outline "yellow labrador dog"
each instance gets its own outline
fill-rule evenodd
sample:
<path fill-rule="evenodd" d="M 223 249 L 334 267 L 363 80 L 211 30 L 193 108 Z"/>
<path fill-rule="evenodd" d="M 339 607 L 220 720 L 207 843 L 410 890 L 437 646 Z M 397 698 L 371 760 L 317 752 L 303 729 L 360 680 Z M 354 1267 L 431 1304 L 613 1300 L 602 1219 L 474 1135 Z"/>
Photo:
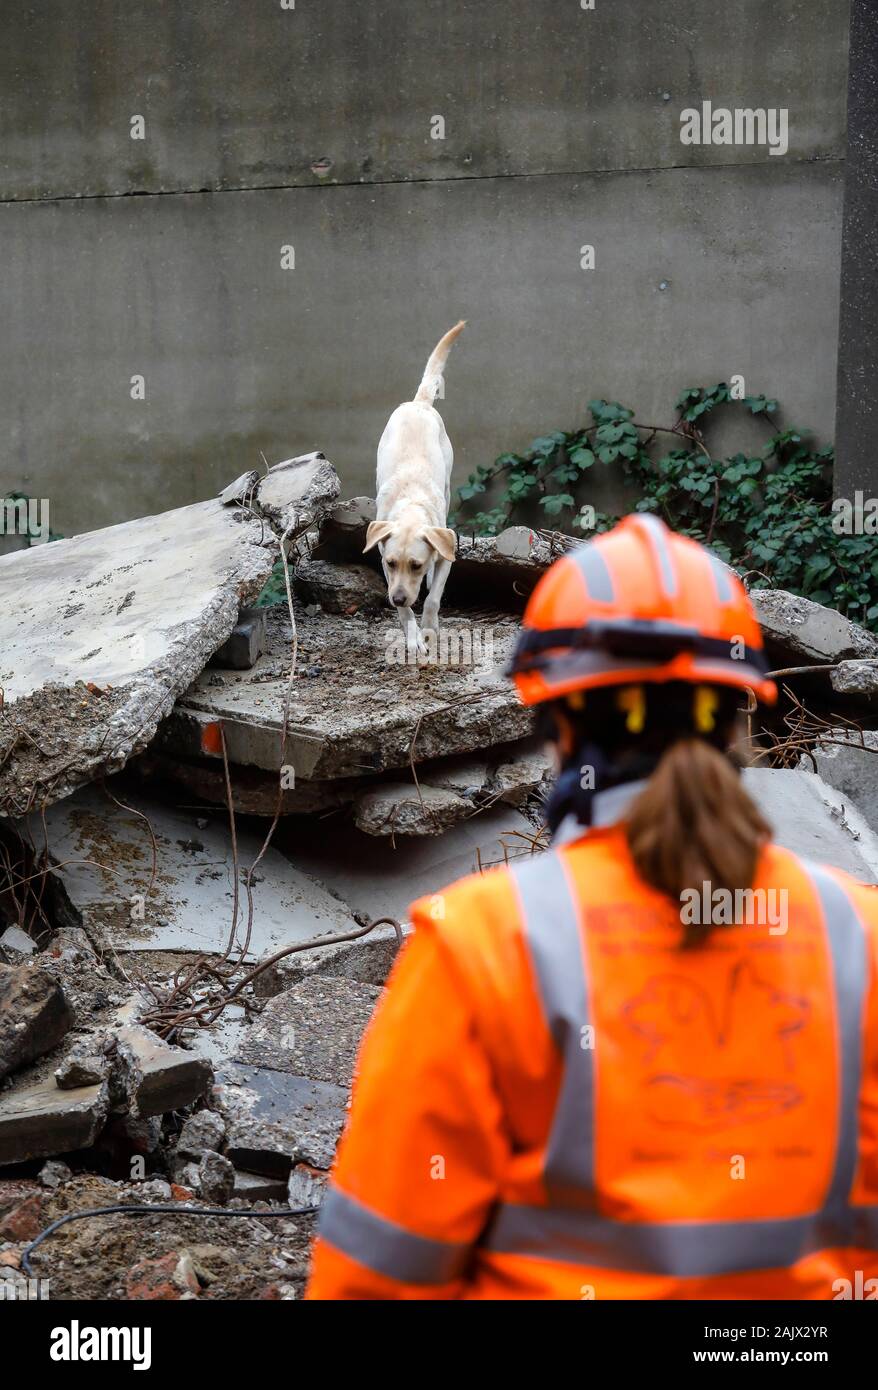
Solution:
<path fill-rule="evenodd" d="M 408 655 L 427 651 L 421 630 L 438 634 L 438 610 L 455 554 L 456 535 L 446 524 L 449 503 L 453 452 L 443 421 L 433 404 L 443 379 L 443 370 L 452 344 L 466 324 L 462 320 L 442 337 L 430 357 L 414 400 L 401 405 L 391 414 L 378 445 L 376 520 L 369 525 L 364 553 L 379 544 L 390 604 L 395 607 L 405 632 Z M 413 610 L 425 575 L 428 587 L 419 631 Z"/>

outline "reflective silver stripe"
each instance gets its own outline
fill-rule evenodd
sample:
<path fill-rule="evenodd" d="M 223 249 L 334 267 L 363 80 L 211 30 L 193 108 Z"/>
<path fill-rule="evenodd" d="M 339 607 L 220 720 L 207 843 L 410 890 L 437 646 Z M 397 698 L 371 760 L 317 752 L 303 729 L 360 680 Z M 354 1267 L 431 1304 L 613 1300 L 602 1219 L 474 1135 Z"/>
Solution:
<path fill-rule="evenodd" d="M 481 1244 L 486 1250 L 622 1270 L 662 1273 L 676 1277 L 702 1277 L 749 1270 L 788 1267 L 812 1252 L 833 1247 L 878 1248 L 878 1206 L 852 1208 L 849 1199 L 857 1162 L 862 1031 L 867 975 L 866 932 L 847 893 L 829 872 L 805 863 L 823 912 L 832 964 L 838 1036 L 839 1074 L 838 1141 L 831 1180 L 822 1209 L 799 1217 L 785 1219 L 648 1223 L 618 1222 L 586 1208 L 594 1192 L 594 1081 L 591 1052 L 574 1054 L 578 1020 L 585 1020 L 588 995 L 575 900 L 559 856 L 550 853 L 513 871 L 521 897 L 527 932 L 549 1026 L 564 1056 L 565 1076 L 551 1133 L 546 1171 L 549 1207 L 499 1205 Z M 570 979 L 578 960 L 582 982 L 579 994 Z M 568 1192 L 558 1199 L 558 1175 Z"/>
<path fill-rule="evenodd" d="M 321 1208 L 319 1223 L 319 1235 L 336 1249 L 374 1272 L 402 1282 L 423 1285 L 443 1285 L 452 1281 L 461 1273 L 470 1256 L 471 1245 L 430 1239 L 412 1233 L 382 1217 L 331 1184 Z"/>
<path fill-rule="evenodd" d="M 838 1145 L 833 1175 L 824 1210 L 824 1220 L 827 1227 L 827 1244 L 838 1244 L 838 1238 L 829 1239 L 839 1225 L 849 1234 L 848 1201 L 857 1166 L 859 1120 L 858 1105 L 861 1081 L 862 1026 L 868 969 L 866 932 L 847 893 L 833 876 L 820 866 L 803 862 L 820 900 L 828 935 L 833 971 L 837 1025 L 839 1034 L 839 1082 Z"/>
<path fill-rule="evenodd" d="M 733 591 L 730 572 L 726 566 L 714 555 L 706 553 L 712 572 L 718 600 L 722 605 L 731 602 L 733 597 Z"/>
<path fill-rule="evenodd" d="M 519 895 L 527 942 L 537 978 L 545 1018 L 563 1061 L 561 1086 L 545 1159 L 544 1178 L 550 1201 L 573 1206 L 593 1206 L 594 1048 L 582 1031 L 589 1023 L 587 976 L 576 899 L 558 852 L 548 852 L 512 868 L 512 876 Z"/>
<path fill-rule="evenodd" d="M 712 1222 L 625 1223 L 580 1210 L 528 1207 L 509 1204 L 499 1207 L 482 1245 L 489 1251 L 630 1272 L 665 1274 L 674 1277 L 708 1277 L 730 1273 L 789 1267 L 803 1257 L 829 1246 L 818 1214 L 780 1220 Z M 851 1211 L 848 1237 L 839 1244 L 878 1250 L 878 1206 Z"/>
<path fill-rule="evenodd" d="M 609 569 L 597 543 L 589 542 L 583 545 L 575 547 L 569 554 L 576 564 L 584 578 L 589 595 L 594 601 L 611 602 L 614 597 L 614 587 Z"/>
<path fill-rule="evenodd" d="M 677 583 L 667 543 L 668 530 L 658 517 L 643 512 L 630 514 L 629 520 L 636 525 L 647 540 L 658 564 L 663 591 L 667 597 L 674 597 L 677 592 Z"/>

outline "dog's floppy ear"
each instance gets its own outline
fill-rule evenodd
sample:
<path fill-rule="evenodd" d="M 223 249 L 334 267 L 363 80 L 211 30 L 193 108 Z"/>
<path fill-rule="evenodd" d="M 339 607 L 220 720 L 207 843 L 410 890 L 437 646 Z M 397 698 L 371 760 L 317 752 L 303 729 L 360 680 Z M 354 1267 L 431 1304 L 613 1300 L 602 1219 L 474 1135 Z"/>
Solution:
<path fill-rule="evenodd" d="M 424 533 L 424 539 L 437 551 L 440 556 L 449 562 L 454 562 L 456 551 L 456 534 L 452 529 L 445 527 L 428 527 Z"/>
<path fill-rule="evenodd" d="M 376 521 L 370 523 L 367 530 L 366 542 L 363 553 L 367 552 L 377 544 L 385 540 L 391 533 L 393 528 L 391 524 L 386 521 Z"/>

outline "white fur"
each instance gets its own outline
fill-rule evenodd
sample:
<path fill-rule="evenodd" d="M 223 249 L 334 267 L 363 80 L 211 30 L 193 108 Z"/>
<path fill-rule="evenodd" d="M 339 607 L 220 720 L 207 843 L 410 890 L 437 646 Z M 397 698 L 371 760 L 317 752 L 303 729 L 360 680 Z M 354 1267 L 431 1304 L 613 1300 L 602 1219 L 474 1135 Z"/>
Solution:
<path fill-rule="evenodd" d="M 451 345 L 464 326 L 463 320 L 442 337 L 430 357 L 415 399 L 398 406 L 389 419 L 378 444 L 377 471 L 376 520 L 369 525 L 365 550 L 379 544 L 390 603 L 396 608 L 405 632 L 409 652 L 426 650 L 412 609 L 426 575 L 429 593 L 424 603 L 421 629 L 438 632 L 438 609 L 454 556 L 456 537 L 447 525 L 453 452 L 442 418 L 432 405 L 441 384 L 443 370 Z"/>

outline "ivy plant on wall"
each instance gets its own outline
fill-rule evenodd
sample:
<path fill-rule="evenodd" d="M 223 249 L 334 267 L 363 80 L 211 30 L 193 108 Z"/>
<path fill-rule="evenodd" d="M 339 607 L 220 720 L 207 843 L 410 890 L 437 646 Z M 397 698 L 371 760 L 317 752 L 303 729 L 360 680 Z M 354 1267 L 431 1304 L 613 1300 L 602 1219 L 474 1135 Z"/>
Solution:
<path fill-rule="evenodd" d="M 640 423 L 628 407 L 601 399 L 589 402 L 591 423 L 577 430 L 540 435 L 523 454 L 503 453 L 491 465 L 478 467 L 458 491 L 459 507 L 451 523 L 491 535 L 517 522 L 585 535 L 609 529 L 620 518 L 594 509 L 587 500 L 596 469 L 616 467 L 639 496 L 635 509 L 658 513 L 672 528 L 701 541 L 744 574 L 752 587 L 781 587 L 835 608 L 856 621 L 878 631 L 878 537 L 873 534 L 841 534 L 832 505 L 833 447 L 813 448 L 806 431 L 775 428 L 776 401 L 759 394 L 733 399 L 725 382 L 712 387 L 689 387 L 677 398 L 677 423 L 667 427 Z M 721 405 L 748 412 L 765 423 L 767 437 L 761 450 L 718 457 L 712 453 L 703 431 L 711 412 Z M 479 498 L 492 502 L 487 509 L 477 510 Z M 673 441 L 675 446 L 661 454 L 659 445 Z"/>

